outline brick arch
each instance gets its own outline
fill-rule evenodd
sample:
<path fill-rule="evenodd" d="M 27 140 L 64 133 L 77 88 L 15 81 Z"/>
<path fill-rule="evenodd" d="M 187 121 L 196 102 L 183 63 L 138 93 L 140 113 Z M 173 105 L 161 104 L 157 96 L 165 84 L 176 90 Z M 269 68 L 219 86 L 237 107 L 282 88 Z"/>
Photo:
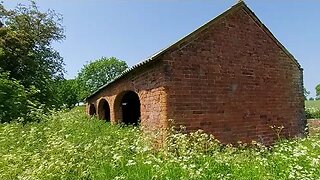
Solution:
<path fill-rule="evenodd" d="M 110 106 L 108 101 L 106 100 L 108 99 L 102 98 L 101 98 L 98 103 L 98 118 L 102 120 L 107 120 L 105 121 L 110 122 Z"/>
<path fill-rule="evenodd" d="M 114 104 L 114 113 L 116 122 L 120 123 L 124 123 L 128 125 L 138 125 L 141 117 L 141 106 L 139 94 L 133 91 L 129 90 L 128 91 L 124 91 L 118 94 L 115 99 Z"/>
<path fill-rule="evenodd" d="M 90 104 L 89 107 L 89 115 L 91 116 L 95 116 L 96 114 L 96 109 L 94 104 Z"/>

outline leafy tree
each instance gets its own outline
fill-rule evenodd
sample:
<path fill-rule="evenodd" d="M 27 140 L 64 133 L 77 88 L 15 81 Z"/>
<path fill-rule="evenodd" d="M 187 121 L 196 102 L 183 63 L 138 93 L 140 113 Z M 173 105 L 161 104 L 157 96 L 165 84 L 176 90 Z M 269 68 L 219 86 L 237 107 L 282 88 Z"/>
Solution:
<path fill-rule="evenodd" d="M 38 103 L 32 96 L 38 91 L 32 86 L 28 89 L 21 85 L 19 81 L 9 78 L 9 73 L 0 73 L 0 123 L 9 122 L 15 119 L 19 118 L 23 120 L 23 121 L 27 121 L 34 120 L 32 116 L 33 111 L 37 109 Z"/>
<path fill-rule="evenodd" d="M 71 108 L 73 107 L 80 101 L 79 96 L 78 85 L 76 80 L 75 79 L 72 79 L 68 80 L 62 80 L 57 82 L 59 99 L 60 100 L 60 104 L 67 108 Z"/>
<path fill-rule="evenodd" d="M 103 57 L 102 58 L 92 62 L 90 62 L 83 67 L 78 74 L 77 79 L 78 82 L 81 89 L 79 97 L 82 99 L 86 98 L 89 94 L 95 91 L 100 87 L 114 79 L 117 76 L 121 74 L 124 70 L 128 68 L 126 62 L 113 57 L 109 58 Z"/>
<path fill-rule="evenodd" d="M 18 80 L 20 84 L 27 88 L 34 87 L 39 90 L 34 96 L 38 101 L 46 105 L 46 107 L 52 107 L 58 102 L 55 98 L 55 81 L 59 79 L 63 78 L 64 69 L 63 68 L 63 60 L 59 53 L 52 48 L 51 44 L 55 41 L 60 41 L 65 38 L 63 28 L 61 24 L 62 19 L 60 15 L 51 10 L 44 12 L 40 12 L 35 2 L 31 1 L 30 5 L 18 5 L 14 10 L 8 10 L 3 6 L 3 2 L 0 2 L 0 19 L 3 25 L 0 29 L 0 66 L 2 70 L 9 73 L 10 78 Z"/>
<path fill-rule="evenodd" d="M 318 84 L 315 89 L 316 89 L 316 99 L 319 100 L 320 100 L 320 84 Z"/>

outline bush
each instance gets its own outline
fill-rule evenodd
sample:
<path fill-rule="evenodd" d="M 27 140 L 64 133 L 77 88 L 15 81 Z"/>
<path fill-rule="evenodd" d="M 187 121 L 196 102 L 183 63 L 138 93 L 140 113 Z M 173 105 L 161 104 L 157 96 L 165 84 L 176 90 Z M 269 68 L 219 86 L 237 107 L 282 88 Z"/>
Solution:
<path fill-rule="evenodd" d="M 111 125 L 95 118 L 88 119 L 83 108 L 77 107 L 70 111 L 54 112 L 48 116 L 42 116 L 42 120 L 38 123 L 29 123 L 24 126 L 20 123 L 0 124 L 0 179 L 43 179 L 47 180 L 66 179 L 102 179 L 150 180 L 175 179 L 183 180 L 232 179 L 270 179 L 274 180 L 297 179 L 320 179 L 320 135 L 309 136 L 305 138 L 288 140 L 282 140 L 271 147 L 266 147 L 256 142 L 251 143 L 257 148 L 247 146 L 239 143 L 239 148 L 230 145 L 222 146 L 211 136 L 200 131 L 188 134 L 180 133 L 185 130 L 177 131 L 173 130 L 168 132 L 164 146 L 155 149 L 147 134 L 142 133 L 137 127 L 124 127 L 117 125 Z"/>
<path fill-rule="evenodd" d="M 306 115 L 307 119 L 320 119 L 320 109 L 318 108 L 306 108 L 305 112 L 306 110 Z"/>
<path fill-rule="evenodd" d="M 66 108 L 70 109 L 74 107 L 76 104 L 80 102 L 79 93 L 79 87 L 76 80 L 72 79 L 68 79 L 70 80 L 61 80 L 56 82 L 57 90 L 57 98 L 59 102 L 57 105 L 58 108 Z"/>
<path fill-rule="evenodd" d="M 38 91 L 33 87 L 27 89 L 22 85 L 21 85 L 19 81 L 9 78 L 9 73 L 0 73 L 0 123 L 9 122 L 13 120 L 18 119 L 23 122 L 36 120 L 38 115 L 36 115 L 39 110 L 37 107 L 37 102 L 32 99 L 32 95 Z"/>

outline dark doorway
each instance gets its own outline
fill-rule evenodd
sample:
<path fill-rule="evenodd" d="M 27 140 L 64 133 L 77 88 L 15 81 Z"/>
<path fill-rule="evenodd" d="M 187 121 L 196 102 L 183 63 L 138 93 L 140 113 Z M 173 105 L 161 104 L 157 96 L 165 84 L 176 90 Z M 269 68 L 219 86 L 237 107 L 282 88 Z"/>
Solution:
<path fill-rule="evenodd" d="M 129 91 L 124 94 L 124 95 L 121 102 L 122 116 L 122 122 L 128 125 L 138 125 L 140 118 L 141 114 L 140 113 L 140 102 L 139 97 L 136 93 L 132 91 Z"/>
<path fill-rule="evenodd" d="M 98 105 L 99 111 L 99 118 L 103 120 L 110 121 L 110 108 L 109 104 L 105 99 L 101 99 L 99 102 L 99 107 Z"/>
<path fill-rule="evenodd" d="M 89 115 L 92 116 L 96 115 L 96 109 L 94 105 L 95 104 L 90 104 L 89 107 Z"/>

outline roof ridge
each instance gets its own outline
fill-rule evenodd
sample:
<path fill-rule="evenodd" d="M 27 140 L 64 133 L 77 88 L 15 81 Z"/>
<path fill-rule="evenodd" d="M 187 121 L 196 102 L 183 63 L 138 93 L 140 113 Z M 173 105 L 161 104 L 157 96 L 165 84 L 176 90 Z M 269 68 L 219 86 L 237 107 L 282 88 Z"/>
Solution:
<path fill-rule="evenodd" d="M 294 57 L 275 37 L 271 32 L 259 19 L 252 10 L 248 7 L 244 1 L 245 0 L 239 0 L 238 2 L 220 14 L 211 19 L 190 33 L 167 46 L 159 51 L 158 51 L 144 60 L 143 60 L 127 69 L 120 74 L 111 81 L 102 86 L 86 98 L 84 99 L 85 101 L 109 85 L 113 83 L 124 76 L 137 68 L 142 66 L 150 62 L 155 60 L 169 50 L 175 46 L 179 46 L 182 44 L 194 35 L 201 32 L 207 27 L 226 15 L 235 10 L 239 7 L 243 7 L 244 9 L 248 14 L 262 29 L 286 54 L 291 59 L 292 59 L 300 69 L 302 69 L 300 65 L 296 59 Z"/>
<path fill-rule="evenodd" d="M 235 8 L 241 5 L 245 5 L 246 4 L 242 1 L 240 1 L 238 2 L 220 14 L 219 14 L 213 18 L 212 18 L 208 21 L 207 21 L 203 24 L 192 31 L 186 35 L 174 42 L 170 44 L 164 48 L 163 48 L 152 55 L 150 56 L 146 59 L 144 61 L 149 59 L 153 59 L 157 57 L 173 46 L 178 44 L 182 41 L 185 40 L 192 35 L 202 30 L 203 30 L 203 28 L 217 20 L 219 18 L 225 15 Z"/>
<path fill-rule="evenodd" d="M 107 86 L 113 83 L 127 74 L 133 70 L 158 58 L 159 56 L 163 54 L 176 45 L 180 44 L 181 43 L 191 37 L 195 34 L 202 31 L 205 28 L 212 23 L 216 22 L 219 19 L 232 11 L 236 9 L 242 5 L 246 5 L 245 4 L 243 1 L 239 1 L 223 12 L 206 22 L 202 25 L 194 30 L 190 33 L 176 41 L 168 46 L 155 53 L 144 60 L 143 60 L 129 68 L 124 71 L 119 75 L 116 77 L 111 81 L 102 86 L 101 87 L 86 98 L 84 99 L 85 101 L 103 89 Z"/>
<path fill-rule="evenodd" d="M 285 47 L 275 36 L 269 29 L 258 17 L 244 2 L 243 4 L 244 6 L 246 11 L 251 18 L 256 22 L 261 29 L 262 30 L 275 42 L 277 46 L 281 48 L 290 59 L 297 65 L 299 69 L 303 69 L 297 60 Z"/>

